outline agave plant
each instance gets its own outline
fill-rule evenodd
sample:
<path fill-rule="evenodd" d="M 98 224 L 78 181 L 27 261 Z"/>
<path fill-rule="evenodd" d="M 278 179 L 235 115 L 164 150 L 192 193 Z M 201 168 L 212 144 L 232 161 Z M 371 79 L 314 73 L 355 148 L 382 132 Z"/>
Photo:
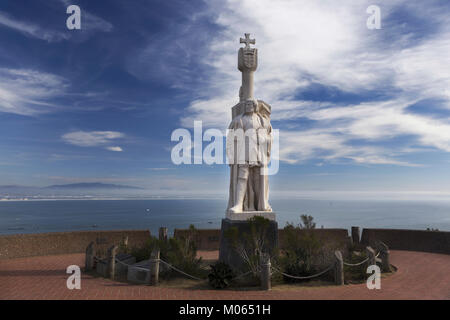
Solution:
<path fill-rule="evenodd" d="M 217 289 L 221 289 L 225 288 L 229 286 L 234 276 L 234 274 L 232 270 L 227 263 L 219 262 L 214 265 L 211 265 L 211 271 L 208 276 L 209 282 L 212 287 Z"/>

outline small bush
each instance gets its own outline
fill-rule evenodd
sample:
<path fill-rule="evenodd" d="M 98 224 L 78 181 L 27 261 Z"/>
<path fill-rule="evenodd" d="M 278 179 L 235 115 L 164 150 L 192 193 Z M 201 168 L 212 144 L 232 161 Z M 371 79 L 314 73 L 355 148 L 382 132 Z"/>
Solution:
<path fill-rule="evenodd" d="M 130 254 L 134 256 L 138 262 L 139 261 L 150 259 L 151 253 L 155 250 L 160 250 L 160 258 L 166 262 L 186 273 L 195 276 L 205 276 L 205 270 L 201 267 L 202 259 L 197 257 L 197 250 L 195 240 L 197 233 L 197 231 L 192 224 L 187 235 L 179 238 L 171 238 L 167 241 L 158 240 L 155 236 L 148 239 L 144 246 L 139 248 L 134 248 L 130 250 Z M 160 274 L 164 278 L 183 275 L 167 267 L 163 264 L 162 270 L 167 270 Z"/>
<path fill-rule="evenodd" d="M 316 224 L 313 221 L 313 216 L 301 215 L 301 222 L 298 226 L 294 226 L 293 223 L 288 223 L 284 229 L 285 238 L 285 242 L 280 259 L 281 265 L 285 272 L 286 273 L 295 276 L 309 276 L 321 271 L 320 268 L 327 264 L 332 252 L 329 247 L 325 245 L 316 235 L 312 230 L 315 229 Z M 284 281 L 289 282 L 305 281 L 286 277 L 284 277 Z"/>
<path fill-rule="evenodd" d="M 229 286 L 234 276 L 234 274 L 232 270 L 228 264 L 221 262 L 219 262 L 214 265 L 211 265 L 211 271 L 208 275 L 209 283 L 212 287 L 217 289 L 221 289 L 225 288 Z"/>
<path fill-rule="evenodd" d="M 161 247 L 160 241 L 155 237 L 150 237 L 146 242 L 143 247 L 139 247 L 139 248 L 135 247 L 130 250 L 129 249 L 129 253 L 133 256 L 136 257 L 136 261 L 141 261 L 150 259 L 150 258 L 152 251 Z"/>
<path fill-rule="evenodd" d="M 367 268 L 367 263 L 364 263 L 358 266 L 352 266 L 344 265 L 344 277 L 345 281 L 349 283 L 354 282 L 358 282 L 363 281 L 368 278 L 366 277 L 368 276 L 366 272 Z M 357 254 L 355 252 L 351 252 L 348 263 L 352 264 L 356 264 L 366 259 L 368 255 L 364 251 Z"/>

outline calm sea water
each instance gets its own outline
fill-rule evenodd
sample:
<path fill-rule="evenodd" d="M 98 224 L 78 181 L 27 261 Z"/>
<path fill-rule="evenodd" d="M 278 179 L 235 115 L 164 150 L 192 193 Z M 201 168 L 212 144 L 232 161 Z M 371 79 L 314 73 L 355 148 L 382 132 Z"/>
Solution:
<path fill-rule="evenodd" d="M 44 201 L 0 202 L 0 234 L 33 233 L 84 230 L 142 229 L 148 229 L 155 235 L 160 226 L 168 227 L 171 233 L 176 228 L 186 228 L 191 224 L 201 229 L 214 228 L 220 228 L 220 223 L 225 214 L 226 201 L 218 200 L 95 200 L 85 201 Z M 318 227 L 334 228 L 332 227 L 348 228 L 352 226 L 386 228 L 402 228 L 416 229 L 437 228 L 441 230 L 450 231 L 450 202 L 388 201 L 337 201 L 303 200 L 272 200 L 271 204 L 277 214 L 277 219 L 280 227 L 284 227 L 287 222 L 298 223 L 300 214 L 305 213 L 313 216 Z"/>

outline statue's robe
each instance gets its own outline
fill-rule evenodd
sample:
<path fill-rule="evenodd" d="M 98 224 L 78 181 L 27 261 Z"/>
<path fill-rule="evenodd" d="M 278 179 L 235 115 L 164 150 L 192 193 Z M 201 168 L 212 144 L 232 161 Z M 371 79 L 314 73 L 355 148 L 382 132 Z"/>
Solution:
<path fill-rule="evenodd" d="M 230 166 L 230 182 L 228 210 L 236 205 L 236 188 L 240 173 L 244 177 L 248 177 L 247 182 L 246 194 L 244 198 L 243 211 L 272 211 L 268 201 L 269 192 L 268 175 L 264 173 L 270 160 L 270 155 L 272 140 L 272 130 L 269 115 L 263 112 L 250 114 L 242 114 L 235 117 L 230 124 L 229 129 L 234 130 L 242 129 L 244 132 L 249 129 L 253 129 L 252 134 L 248 134 L 248 139 L 245 144 L 241 144 L 229 135 L 227 138 L 227 155 Z"/>

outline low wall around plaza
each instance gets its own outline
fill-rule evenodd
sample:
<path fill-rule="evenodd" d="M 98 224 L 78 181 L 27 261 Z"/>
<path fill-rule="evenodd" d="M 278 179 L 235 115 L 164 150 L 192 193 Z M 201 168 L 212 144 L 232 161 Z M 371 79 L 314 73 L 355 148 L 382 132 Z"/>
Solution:
<path fill-rule="evenodd" d="M 196 244 L 198 250 L 219 250 L 220 244 L 220 239 L 221 229 L 197 229 L 195 238 Z M 174 229 L 174 237 L 177 238 L 184 237 L 188 234 L 189 230 L 185 229 Z"/>
<path fill-rule="evenodd" d="M 146 230 L 113 230 L 111 231 L 83 231 L 30 234 L 0 235 L 0 259 L 19 258 L 23 257 L 78 253 L 84 253 L 89 243 L 93 241 L 97 247 L 104 251 L 113 244 L 118 245 L 128 236 L 128 248 L 141 247 L 150 237 L 150 232 Z M 390 249 L 397 250 L 422 251 L 426 252 L 450 254 L 450 232 L 417 230 L 393 229 L 367 229 L 362 229 L 361 244 L 374 246 L 378 240 L 386 243 Z M 198 250 L 219 250 L 221 229 L 197 229 L 196 242 Z M 336 244 L 341 247 L 349 245 L 351 241 L 347 229 L 314 229 L 313 231 L 323 242 Z M 279 242 L 280 249 L 285 246 L 286 239 L 285 230 L 279 229 Z M 178 238 L 186 235 L 189 230 L 183 229 L 174 229 L 174 237 Z"/>
<path fill-rule="evenodd" d="M 112 231 L 83 231 L 28 234 L 0 235 L 0 259 L 5 259 L 26 257 L 76 253 L 84 253 L 89 243 L 93 241 L 96 246 L 105 250 L 108 246 L 119 245 L 125 237 L 128 237 L 128 247 L 138 247 L 143 245 L 150 237 L 150 232 L 147 230 L 114 230 Z"/>
<path fill-rule="evenodd" d="M 303 230 L 301 229 L 296 231 L 299 233 L 300 237 L 302 233 L 308 232 L 312 232 L 322 243 L 327 244 L 333 244 L 337 247 L 342 248 L 346 247 L 351 244 L 351 240 L 348 233 L 348 229 L 337 229 L 319 228 L 321 229 Z M 279 244 L 280 248 L 284 248 L 286 245 L 286 235 L 284 229 L 279 229 Z"/>
<path fill-rule="evenodd" d="M 426 252 L 450 254 L 450 232 L 442 231 L 411 230 L 397 229 L 363 229 L 361 239 L 361 243 L 367 245 L 374 245 L 378 241 L 384 242 L 390 249 L 397 250 L 420 251 Z"/>

